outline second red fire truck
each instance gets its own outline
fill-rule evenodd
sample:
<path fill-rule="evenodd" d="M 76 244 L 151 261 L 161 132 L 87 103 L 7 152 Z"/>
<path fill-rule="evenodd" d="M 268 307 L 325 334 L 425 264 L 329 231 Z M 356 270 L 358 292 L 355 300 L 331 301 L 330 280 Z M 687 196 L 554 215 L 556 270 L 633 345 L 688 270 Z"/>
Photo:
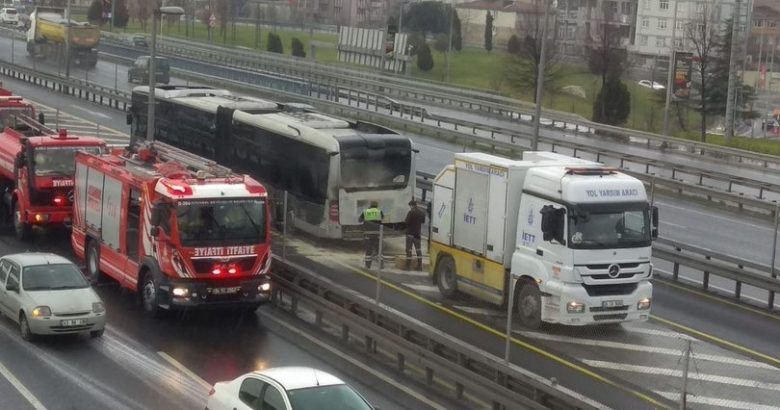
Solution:
<path fill-rule="evenodd" d="M 236 306 L 253 310 L 270 299 L 271 289 L 269 271 L 271 260 L 269 218 L 266 190 L 260 183 L 245 175 L 239 175 L 211 161 L 159 142 L 152 143 L 106 155 L 79 153 L 76 158 L 76 181 L 72 245 L 77 256 L 86 260 L 87 273 L 94 282 L 103 273 L 118 281 L 122 286 L 137 292 L 146 313 L 154 315 L 162 309 L 214 306 Z"/>
<path fill-rule="evenodd" d="M 20 97 L 9 97 L 5 98 L 17 98 L 17 104 L 12 107 L 0 104 L 0 112 L 5 128 L 0 135 L 0 188 L 3 194 L 2 202 L 6 218 L 12 219 L 17 239 L 28 239 L 33 226 L 69 225 L 71 221 L 75 164 L 74 158 L 77 151 L 82 150 L 94 153 L 104 152 L 106 148 L 105 142 L 99 138 L 68 135 L 64 129 L 57 132 L 46 127 L 26 114 L 34 114 L 33 106 L 23 104 Z"/>

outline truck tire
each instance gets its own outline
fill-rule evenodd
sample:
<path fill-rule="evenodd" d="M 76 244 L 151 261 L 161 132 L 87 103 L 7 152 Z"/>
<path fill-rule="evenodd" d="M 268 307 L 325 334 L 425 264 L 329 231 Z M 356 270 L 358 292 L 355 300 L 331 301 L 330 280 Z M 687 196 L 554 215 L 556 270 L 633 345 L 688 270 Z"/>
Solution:
<path fill-rule="evenodd" d="M 100 259 L 100 245 L 98 241 L 93 239 L 88 242 L 85 258 L 86 262 L 86 268 L 89 280 L 91 284 L 95 285 L 99 283 L 103 276 L 101 272 L 99 263 Z"/>
<path fill-rule="evenodd" d="M 13 205 L 13 220 L 15 235 L 18 240 L 25 240 L 29 238 L 31 233 L 31 226 L 22 220 L 21 213 L 19 209 L 18 202 L 15 201 Z"/>
<path fill-rule="evenodd" d="M 453 259 L 447 255 L 438 260 L 435 271 L 436 275 L 436 282 L 440 292 L 443 296 L 449 298 L 455 296 L 457 293 L 457 277 L 456 268 Z"/>
<path fill-rule="evenodd" d="M 536 283 L 529 281 L 525 281 L 521 286 L 516 302 L 518 316 L 520 321 L 523 326 L 529 329 L 538 329 L 541 324 L 541 293 Z"/>
<path fill-rule="evenodd" d="M 146 271 L 143 277 L 139 291 L 139 295 L 143 311 L 146 316 L 154 318 L 159 317 L 162 310 L 159 305 L 160 297 L 159 280 L 157 274 L 150 271 Z"/>

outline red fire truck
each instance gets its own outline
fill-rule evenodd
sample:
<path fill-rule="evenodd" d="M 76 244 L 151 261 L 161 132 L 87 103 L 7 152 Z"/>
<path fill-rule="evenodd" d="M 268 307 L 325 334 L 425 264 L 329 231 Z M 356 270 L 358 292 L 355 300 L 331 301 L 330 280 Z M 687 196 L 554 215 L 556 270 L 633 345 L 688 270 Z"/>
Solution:
<path fill-rule="evenodd" d="M 11 91 L 3 88 L 0 82 L 0 120 L 4 128 L 11 121 L 13 116 L 17 114 L 22 114 L 31 118 L 35 118 L 36 111 L 34 107 L 30 102 L 26 101 L 20 96 L 13 95 Z"/>
<path fill-rule="evenodd" d="M 75 204 L 72 245 L 78 257 L 85 259 L 88 276 L 95 283 L 103 273 L 137 293 L 146 313 L 153 316 L 163 309 L 227 306 L 253 310 L 270 299 L 271 289 L 269 270 L 271 262 L 269 216 L 266 188 L 249 176 L 239 175 L 216 163 L 163 143 L 153 142 L 132 149 L 116 150 L 107 156 L 80 152 L 76 158 Z"/>
<path fill-rule="evenodd" d="M 100 153 L 106 151 L 106 143 L 101 139 L 90 137 L 70 136 L 65 129 L 56 132 L 27 116 L 18 112 L 5 118 L 6 127 L 0 135 L 0 187 L 3 192 L 4 217 L 12 219 L 17 238 L 22 239 L 28 238 L 34 225 L 67 225 L 71 223 L 76 151 L 83 150 L 94 153 Z M 0 107 L 0 113 L 4 113 L 5 107 Z"/>

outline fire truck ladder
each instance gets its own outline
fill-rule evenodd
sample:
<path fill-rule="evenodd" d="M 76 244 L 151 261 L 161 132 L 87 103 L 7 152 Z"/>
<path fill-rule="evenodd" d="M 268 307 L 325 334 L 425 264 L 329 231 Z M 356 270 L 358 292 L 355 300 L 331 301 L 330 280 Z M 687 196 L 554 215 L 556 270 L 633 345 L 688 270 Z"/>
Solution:
<path fill-rule="evenodd" d="M 13 116 L 13 124 L 10 128 L 28 137 L 33 136 L 55 135 L 58 132 L 47 127 L 43 124 L 28 116 L 20 113 Z"/>
<path fill-rule="evenodd" d="M 215 162 L 167 144 L 157 141 L 155 141 L 145 146 L 159 158 L 167 162 L 172 162 L 180 164 L 195 172 L 198 177 L 205 177 L 209 175 L 222 178 L 230 177 L 233 173 L 231 169 L 221 165 Z"/>

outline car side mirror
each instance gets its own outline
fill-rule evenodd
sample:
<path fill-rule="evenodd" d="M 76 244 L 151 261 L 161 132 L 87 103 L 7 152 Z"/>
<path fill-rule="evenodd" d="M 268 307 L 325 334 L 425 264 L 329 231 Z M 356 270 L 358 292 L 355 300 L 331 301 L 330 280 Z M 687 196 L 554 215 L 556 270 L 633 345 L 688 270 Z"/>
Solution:
<path fill-rule="evenodd" d="M 658 207 L 654 206 L 653 205 L 651 209 L 652 217 L 652 229 L 651 233 L 652 235 L 652 239 L 657 239 L 659 234 L 659 211 Z"/>
<path fill-rule="evenodd" d="M 41 124 L 45 124 L 45 116 L 43 112 L 42 112 L 38 114 L 38 122 Z"/>

